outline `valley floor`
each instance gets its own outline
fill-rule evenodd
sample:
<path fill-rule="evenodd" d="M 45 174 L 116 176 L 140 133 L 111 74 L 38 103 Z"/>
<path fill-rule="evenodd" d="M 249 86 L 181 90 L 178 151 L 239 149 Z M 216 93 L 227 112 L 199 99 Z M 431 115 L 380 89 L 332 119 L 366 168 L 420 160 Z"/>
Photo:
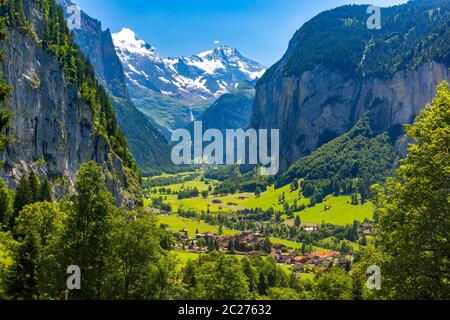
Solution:
<path fill-rule="evenodd" d="M 179 261 L 179 268 L 183 268 L 189 260 L 195 260 L 201 255 L 211 251 L 209 240 L 216 242 L 216 249 L 224 253 L 240 256 L 252 256 L 256 255 L 275 258 L 286 272 L 296 271 L 297 275 L 309 279 L 314 279 L 314 272 L 350 259 L 353 253 L 357 252 L 371 240 L 371 227 L 361 233 L 362 237 L 357 236 L 351 242 L 340 233 L 341 229 L 350 230 L 357 220 L 360 225 L 373 219 L 373 207 L 371 203 L 353 205 L 351 196 L 328 196 L 323 203 L 310 206 L 310 200 L 302 196 L 301 190 L 293 190 L 289 185 L 276 189 L 273 185 L 259 195 L 249 192 L 220 195 L 214 192 L 221 181 L 204 178 L 204 172 L 187 173 L 147 178 L 144 182 L 145 205 L 156 214 L 159 222 L 174 238 L 173 249 Z M 330 258 L 324 258 L 313 267 L 308 268 L 306 263 L 300 264 L 295 261 L 295 257 L 300 260 L 302 256 L 310 258 L 328 253 Z M 269 211 L 279 218 L 272 217 L 264 221 L 253 215 L 249 216 L 245 214 Z M 313 241 L 314 233 L 320 228 L 329 228 L 329 236 Z M 245 242 L 248 248 L 238 250 L 230 249 L 230 241 Z M 270 248 L 263 249 L 265 238 L 270 244 Z M 179 195 L 187 193 L 191 194 L 185 198 Z M 292 230 L 296 230 L 297 236 L 292 236 Z M 287 204 L 291 209 L 287 212 Z"/>

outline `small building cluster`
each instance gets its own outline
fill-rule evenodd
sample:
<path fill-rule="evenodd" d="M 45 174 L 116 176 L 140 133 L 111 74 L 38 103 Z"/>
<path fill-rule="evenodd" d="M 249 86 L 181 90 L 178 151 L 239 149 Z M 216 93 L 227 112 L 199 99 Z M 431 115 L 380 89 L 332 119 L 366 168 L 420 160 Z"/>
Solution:
<path fill-rule="evenodd" d="M 350 269 L 351 260 L 346 257 L 342 256 L 340 252 L 315 252 L 307 254 L 300 255 L 295 251 L 292 250 L 288 252 L 274 251 L 269 255 L 273 258 L 280 264 L 290 265 L 293 266 L 295 271 L 302 273 L 316 271 L 325 271 L 333 267 L 341 267 L 347 270 Z"/>
<path fill-rule="evenodd" d="M 177 240 L 176 249 L 198 253 L 208 253 L 211 249 L 223 253 L 229 253 L 250 256 L 269 256 L 273 258 L 280 264 L 293 266 L 294 270 L 301 273 L 305 272 L 320 271 L 324 271 L 336 266 L 346 269 L 350 269 L 351 260 L 337 252 L 317 252 L 301 254 L 296 250 L 292 250 L 281 244 L 273 244 L 268 241 L 267 237 L 259 232 L 245 231 L 235 236 L 223 235 L 221 236 L 210 233 L 197 233 L 194 238 L 190 238 L 186 229 L 172 234 Z"/>

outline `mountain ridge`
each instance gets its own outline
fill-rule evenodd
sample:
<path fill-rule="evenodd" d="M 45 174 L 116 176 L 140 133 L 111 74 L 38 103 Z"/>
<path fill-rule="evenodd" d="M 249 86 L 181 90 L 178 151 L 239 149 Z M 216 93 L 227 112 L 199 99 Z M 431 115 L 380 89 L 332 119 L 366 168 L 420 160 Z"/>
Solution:
<path fill-rule="evenodd" d="M 258 63 L 246 58 L 237 50 L 226 46 L 222 46 L 190 57 L 166 58 L 161 57 L 154 48 L 141 39 L 140 41 L 132 30 L 125 28 L 120 32 L 116 33 L 112 36 L 127 77 L 127 84 L 133 101 L 136 105 L 166 137 L 170 137 L 171 130 L 187 127 L 192 118 L 199 119 L 205 110 L 220 96 L 236 89 L 240 81 L 256 80 L 266 71 L 265 67 Z"/>

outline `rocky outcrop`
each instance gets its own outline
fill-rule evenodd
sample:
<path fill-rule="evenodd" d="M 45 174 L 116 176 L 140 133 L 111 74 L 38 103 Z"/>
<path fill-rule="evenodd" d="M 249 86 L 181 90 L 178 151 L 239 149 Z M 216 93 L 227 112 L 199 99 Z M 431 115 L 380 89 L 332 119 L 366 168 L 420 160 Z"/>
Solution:
<path fill-rule="evenodd" d="M 442 1 L 429 1 L 436 11 L 429 11 L 429 7 L 417 8 L 412 4 L 393 8 L 385 14 L 393 19 L 388 26 L 393 30 L 401 28 L 395 25 L 402 15 L 408 17 L 408 10 L 418 10 L 424 14 L 411 17 L 417 21 L 409 22 L 408 28 L 421 30 L 416 38 L 427 39 L 429 31 L 439 35 L 429 47 L 423 50 L 427 54 L 417 51 L 415 56 L 404 58 L 403 53 L 392 50 L 384 39 L 389 30 L 383 31 L 377 35 L 381 40 L 378 45 L 373 39 L 373 35 L 366 35 L 367 31 L 362 27 L 345 30 L 353 15 L 365 11 L 354 7 L 346 7 L 325 13 L 314 19 L 298 32 L 292 41 L 288 51 L 281 61 L 271 68 L 258 83 L 255 101 L 253 107 L 252 127 L 261 128 L 273 128 L 280 129 L 281 143 L 281 169 L 285 170 L 295 161 L 301 157 L 309 154 L 325 143 L 345 133 L 352 128 L 367 111 L 376 132 L 389 132 L 392 138 L 398 138 L 402 133 L 403 125 L 412 122 L 418 114 L 434 97 L 439 82 L 450 79 L 448 52 L 435 59 L 431 53 L 432 46 L 446 36 L 448 30 L 442 29 L 449 14 Z M 346 59 L 350 54 L 344 54 L 338 59 L 340 49 L 348 44 L 339 38 L 339 32 L 346 34 L 353 32 L 352 38 L 358 46 L 366 47 L 365 53 L 361 52 L 362 60 L 350 63 Z M 328 46 L 336 48 L 336 52 L 330 51 L 329 56 L 323 55 L 323 47 L 315 44 L 329 40 L 319 37 L 321 24 L 325 34 L 334 17 L 342 26 L 330 40 Z M 403 59 L 390 74 L 373 71 L 379 66 L 380 71 L 384 66 L 377 62 L 380 55 L 390 51 L 389 59 Z M 433 16 L 432 22 L 428 26 L 419 19 Z M 432 12 L 439 12 L 439 15 L 432 16 Z M 376 48 L 368 55 L 369 48 Z M 318 37 L 314 36 L 313 32 L 318 32 Z M 362 71 L 371 69 L 371 73 Z M 366 46 L 361 40 L 367 41 Z M 351 67 L 343 68 L 346 64 Z"/>

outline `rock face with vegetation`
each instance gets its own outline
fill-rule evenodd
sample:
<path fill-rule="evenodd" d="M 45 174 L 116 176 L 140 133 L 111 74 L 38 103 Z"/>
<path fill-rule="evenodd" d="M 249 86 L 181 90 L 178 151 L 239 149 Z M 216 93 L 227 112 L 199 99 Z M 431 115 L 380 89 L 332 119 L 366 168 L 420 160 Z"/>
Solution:
<path fill-rule="evenodd" d="M 170 151 L 167 141 L 142 113 L 137 109 L 130 97 L 126 82 L 125 74 L 120 60 L 116 53 L 111 34 L 110 29 L 102 30 L 101 22 L 89 16 L 81 10 L 81 29 L 73 29 L 74 38 L 81 50 L 89 60 L 93 66 L 98 80 L 107 90 L 111 99 L 121 129 L 127 138 L 130 149 L 141 171 L 145 174 L 159 173 L 163 170 L 170 170 L 171 165 L 170 158 Z M 67 8 L 73 4 L 68 0 L 59 0 L 57 1 L 63 8 L 64 12 L 67 12 Z"/>
<path fill-rule="evenodd" d="M 126 138 L 119 129 L 115 114 L 105 90 L 98 84 L 91 66 L 74 43 L 65 22 L 62 9 L 52 0 L 10 0 L 2 9 L 1 15 L 7 17 L 7 37 L 0 45 L 5 54 L 2 67 L 6 82 L 10 84 L 12 90 L 5 107 L 13 114 L 7 133 L 11 140 L 0 156 L 4 164 L 1 175 L 12 188 L 22 176 L 32 171 L 51 178 L 65 190 L 71 187 L 80 165 L 90 160 L 94 160 L 101 165 L 105 173 L 108 187 L 116 199 L 117 204 L 132 206 L 139 202 L 139 177 L 136 165 L 127 146 Z"/>
<path fill-rule="evenodd" d="M 268 71 L 258 83 L 253 112 L 252 125 L 257 128 L 279 128 L 281 132 L 281 167 L 284 171 L 296 160 L 350 130 L 364 114 L 368 113 L 374 131 L 378 133 L 387 132 L 392 136 L 403 136 L 402 125 L 411 122 L 424 106 L 432 100 L 439 82 L 450 78 L 449 26 L 450 6 L 449 1 L 432 0 L 428 1 L 412 1 L 404 5 L 382 9 L 382 28 L 378 30 L 368 30 L 366 22 L 369 17 L 366 6 L 346 6 L 322 13 L 304 25 L 294 36 L 284 57 Z"/>

